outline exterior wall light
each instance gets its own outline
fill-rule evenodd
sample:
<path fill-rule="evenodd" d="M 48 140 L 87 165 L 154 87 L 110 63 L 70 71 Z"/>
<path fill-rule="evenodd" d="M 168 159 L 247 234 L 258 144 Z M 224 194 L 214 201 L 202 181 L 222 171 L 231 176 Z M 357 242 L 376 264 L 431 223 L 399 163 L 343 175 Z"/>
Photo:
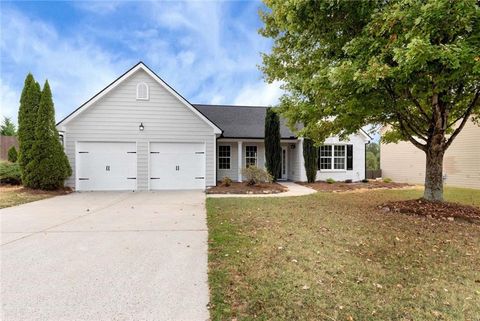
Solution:
<path fill-rule="evenodd" d="M 144 131 L 144 126 L 142 122 L 139 126 L 139 131 Z"/>

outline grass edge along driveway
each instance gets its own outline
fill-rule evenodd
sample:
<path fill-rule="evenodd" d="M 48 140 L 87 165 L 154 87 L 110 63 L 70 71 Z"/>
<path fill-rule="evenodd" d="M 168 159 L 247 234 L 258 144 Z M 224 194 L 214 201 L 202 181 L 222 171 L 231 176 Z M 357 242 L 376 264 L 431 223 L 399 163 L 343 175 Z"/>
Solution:
<path fill-rule="evenodd" d="M 304 197 L 269 199 L 207 199 L 209 235 L 209 281 L 211 293 L 211 320 L 478 320 L 480 316 L 480 225 L 441 221 L 378 211 L 376 206 L 382 202 L 421 197 L 421 190 L 383 190 L 364 193 L 319 193 Z M 446 188 L 446 199 L 480 207 L 480 190 Z"/>

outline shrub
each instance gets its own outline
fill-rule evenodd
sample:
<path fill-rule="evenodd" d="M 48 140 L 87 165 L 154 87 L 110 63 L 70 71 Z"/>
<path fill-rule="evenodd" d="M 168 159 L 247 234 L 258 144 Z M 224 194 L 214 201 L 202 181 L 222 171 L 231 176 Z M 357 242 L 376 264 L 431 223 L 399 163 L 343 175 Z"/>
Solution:
<path fill-rule="evenodd" d="M 360 182 L 364 183 L 368 183 L 370 181 L 368 179 L 364 179 Z"/>
<path fill-rule="evenodd" d="M 18 156 L 17 150 L 16 150 L 15 146 L 12 146 L 8 151 L 8 161 L 13 163 L 17 162 Z"/>
<path fill-rule="evenodd" d="M 279 117 L 277 113 L 273 108 L 269 107 L 266 112 L 265 123 L 264 139 L 265 151 L 266 167 L 268 171 L 272 176 L 274 181 L 281 176 L 281 153 L 282 153 L 280 129 L 280 122 Z"/>
<path fill-rule="evenodd" d="M 383 182 L 385 183 L 389 183 L 393 182 L 392 179 L 387 177 L 388 178 L 383 178 Z"/>
<path fill-rule="evenodd" d="M 332 184 L 336 182 L 335 181 L 333 178 L 330 178 L 326 179 L 326 181 L 328 184 Z"/>
<path fill-rule="evenodd" d="M 348 183 L 352 183 L 353 182 L 352 179 L 347 179 L 343 182 Z"/>
<path fill-rule="evenodd" d="M 222 179 L 221 184 L 221 185 L 227 187 L 231 186 L 232 182 L 231 178 L 230 178 L 227 176 L 226 176 Z"/>
<path fill-rule="evenodd" d="M 250 167 L 244 169 L 243 171 L 243 175 L 245 179 L 246 184 L 252 186 L 250 185 L 255 185 L 259 183 L 269 183 L 273 181 L 273 179 L 271 175 L 266 171 L 262 169 L 255 166 L 248 166 Z"/>
<path fill-rule="evenodd" d="M 0 183 L 5 184 L 10 184 L 17 185 L 21 184 L 21 175 L 20 166 L 18 163 L 4 162 L 0 162 Z"/>
<path fill-rule="evenodd" d="M 307 182 L 312 183 L 316 181 L 317 167 L 318 149 L 314 145 L 313 141 L 311 139 L 305 138 L 303 144 L 304 165 L 307 177 Z"/>

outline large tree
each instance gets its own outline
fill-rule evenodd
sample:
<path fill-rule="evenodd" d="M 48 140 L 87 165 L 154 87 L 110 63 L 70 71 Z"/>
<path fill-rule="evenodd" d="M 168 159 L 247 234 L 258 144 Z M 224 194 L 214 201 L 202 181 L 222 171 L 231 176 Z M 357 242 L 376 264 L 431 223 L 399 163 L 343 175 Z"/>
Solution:
<path fill-rule="evenodd" d="M 281 177 L 281 145 L 280 126 L 280 122 L 278 114 L 275 110 L 271 108 L 267 108 L 266 112 L 265 121 L 265 129 L 264 138 L 266 163 L 266 167 L 268 171 L 273 178 L 275 180 Z"/>
<path fill-rule="evenodd" d="M 19 151 L 18 159 L 22 175 L 22 181 L 28 185 L 28 178 L 31 173 L 27 170 L 27 166 L 32 160 L 32 150 L 35 140 L 35 131 L 37 116 L 37 112 L 40 100 L 41 93 L 40 86 L 35 80 L 32 74 L 29 73 L 25 80 L 23 89 L 21 94 L 19 111 L 18 116 L 18 129 Z"/>
<path fill-rule="evenodd" d="M 406 140 L 426 153 L 426 170 L 424 198 L 431 200 L 443 200 L 442 166 L 444 153 L 461 131 L 468 120 L 479 116 L 480 74 L 480 10 L 478 0 L 448 0 L 330 1 L 301 0 L 297 1 L 265 0 L 267 8 L 260 14 L 265 24 L 260 34 L 273 39 L 274 43 L 271 53 L 263 55 L 263 70 L 268 81 L 280 80 L 284 82 L 287 93 L 281 100 L 282 113 L 289 120 L 289 124 L 302 123 L 307 125 L 299 132 L 319 143 L 332 134 L 344 137 L 357 131 L 367 124 L 387 125 L 389 129 L 382 139 L 387 142 Z"/>
<path fill-rule="evenodd" d="M 55 114 L 51 91 L 48 81 L 46 81 L 42 92 L 37 115 L 35 134 L 35 140 L 32 149 L 32 160 L 27 166 L 27 170 L 30 174 L 28 178 L 28 186 L 34 188 L 48 190 L 53 190 L 64 186 L 64 180 L 71 175 L 71 168 L 59 139 L 59 135 L 55 125 Z"/>

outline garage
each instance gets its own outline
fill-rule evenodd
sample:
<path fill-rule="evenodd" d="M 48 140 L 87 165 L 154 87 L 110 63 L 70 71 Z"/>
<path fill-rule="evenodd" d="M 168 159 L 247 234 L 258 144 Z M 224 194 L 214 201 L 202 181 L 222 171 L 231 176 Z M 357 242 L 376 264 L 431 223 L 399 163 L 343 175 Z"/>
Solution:
<path fill-rule="evenodd" d="M 76 190 L 87 191 L 116 190 L 137 190 L 137 151 L 135 142 L 78 142 L 76 150 L 77 178 Z"/>
<path fill-rule="evenodd" d="M 150 145 L 150 190 L 181 189 L 205 189 L 205 143 L 166 143 L 152 142 Z"/>

